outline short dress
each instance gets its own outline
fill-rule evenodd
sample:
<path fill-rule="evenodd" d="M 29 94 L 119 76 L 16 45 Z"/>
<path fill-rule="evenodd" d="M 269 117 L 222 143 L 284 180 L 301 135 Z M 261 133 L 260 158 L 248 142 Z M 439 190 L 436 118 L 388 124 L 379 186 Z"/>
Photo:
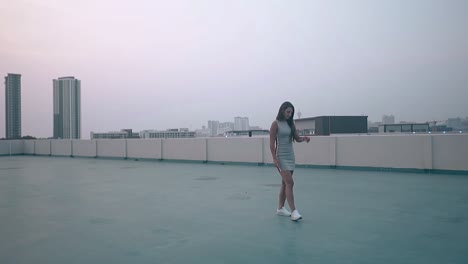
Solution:
<path fill-rule="evenodd" d="M 290 134 L 291 133 L 291 129 L 286 121 L 277 121 L 278 128 L 277 135 L 277 157 L 279 162 L 279 166 L 281 170 L 286 170 L 293 171 L 295 168 L 295 158 L 292 141 Z"/>

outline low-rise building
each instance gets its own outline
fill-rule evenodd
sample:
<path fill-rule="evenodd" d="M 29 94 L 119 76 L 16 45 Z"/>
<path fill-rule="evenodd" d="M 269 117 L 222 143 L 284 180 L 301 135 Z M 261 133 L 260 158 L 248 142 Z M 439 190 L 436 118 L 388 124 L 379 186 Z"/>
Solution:
<path fill-rule="evenodd" d="M 197 132 L 193 131 L 188 131 L 188 129 L 182 129 L 184 128 L 180 129 L 170 129 L 163 131 L 151 130 L 147 130 L 140 132 L 141 139 L 142 138 L 194 138 Z"/>
<path fill-rule="evenodd" d="M 319 116 L 317 117 L 306 118 L 296 119 L 295 122 L 296 128 L 298 131 L 299 135 L 323 135 L 338 134 L 361 133 L 368 133 L 368 127 L 367 116 Z"/>
<path fill-rule="evenodd" d="M 379 125 L 379 133 L 426 133 L 431 131 L 428 123 L 401 123 L 399 124 L 385 124 Z"/>
<path fill-rule="evenodd" d="M 125 139 L 140 138 L 139 133 L 131 131 L 133 130 L 131 129 L 121 129 L 120 131 L 106 132 L 101 133 L 91 132 L 90 134 L 90 138 L 93 139 Z"/>

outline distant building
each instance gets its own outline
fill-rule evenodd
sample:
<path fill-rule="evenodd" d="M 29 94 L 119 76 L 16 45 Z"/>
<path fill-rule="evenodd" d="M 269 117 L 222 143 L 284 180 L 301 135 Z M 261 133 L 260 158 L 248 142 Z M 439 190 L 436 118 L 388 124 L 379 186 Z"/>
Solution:
<path fill-rule="evenodd" d="M 228 131 L 223 134 L 224 137 L 247 137 L 264 136 L 269 135 L 269 130 L 235 130 L 231 131 Z"/>
<path fill-rule="evenodd" d="M 259 126 L 250 126 L 249 130 L 264 130 Z"/>
<path fill-rule="evenodd" d="M 53 123 L 54 127 L 53 134 L 53 138 L 70 139 L 81 139 L 81 81 L 72 77 L 63 77 L 53 80 Z"/>
<path fill-rule="evenodd" d="M 219 123 L 218 132 L 217 136 L 218 135 L 222 135 L 226 132 L 234 130 L 234 123 L 232 122 L 221 122 L 223 123 Z"/>
<path fill-rule="evenodd" d="M 208 120 L 208 126 L 209 134 L 210 136 L 214 136 L 218 135 L 219 121 L 210 120 L 209 122 Z"/>
<path fill-rule="evenodd" d="M 21 138 L 21 74 L 16 74 L 8 73 L 5 77 L 5 119 L 6 139 L 14 139 Z"/>
<path fill-rule="evenodd" d="M 383 124 L 379 126 L 379 133 L 426 133 L 430 131 L 430 128 L 428 123 L 402 123 L 398 124 Z"/>
<path fill-rule="evenodd" d="M 195 130 L 195 136 L 198 137 L 210 137 L 210 133 L 209 129 L 208 129 L 204 126 L 202 126 L 202 129 L 199 129 Z"/>
<path fill-rule="evenodd" d="M 395 122 L 395 117 L 392 115 L 383 115 L 382 120 L 382 124 L 394 124 Z"/>
<path fill-rule="evenodd" d="M 383 122 L 374 122 L 368 121 L 368 133 L 378 133 L 379 131 L 379 125 L 383 124 L 381 123 Z"/>
<path fill-rule="evenodd" d="M 248 130 L 250 129 L 249 125 L 249 121 L 248 117 L 235 117 L 234 120 L 234 130 L 239 131 L 244 130 Z"/>
<path fill-rule="evenodd" d="M 447 121 L 447 127 L 449 127 L 456 131 L 468 131 L 468 117 L 463 119 L 458 117 L 459 118 L 449 118 Z"/>
<path fill-rule="evenodd" d="M 367 116 L 317 116 L 319 117 L 304 118 L 295 120 L 296 129 L 300 135 L 324 135 L 337 134 L 360 133 L 368 133 Z"/>
<path fill-rule="evenodd" d="M 165 131 L 147 130 L 140 132 L 140 137 L 145 138 L 194 138 L 197 132 L 193 131 L 189 131 L 184 129 L 182 129 L 182 131 L 178 129 L 169 129 Z"/>
<path fill-rule="evenodd" d="M 120 131 L 113 132 L 99 133 L 91 132 L 90 134 L 90 138 L 93 139 L 135 139 L 140 138 L 139 133 L 133 132 L 132 129 L 123 129 Z"/>

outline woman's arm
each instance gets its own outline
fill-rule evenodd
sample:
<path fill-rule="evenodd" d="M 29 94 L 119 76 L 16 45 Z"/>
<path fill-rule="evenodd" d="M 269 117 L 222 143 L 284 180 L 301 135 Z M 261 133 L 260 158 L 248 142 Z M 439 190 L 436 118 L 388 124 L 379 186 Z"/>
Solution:
<path fill-rule="evenodd" d="M 301 142 L 306 141 L 308 143 L 310 140 L 310 138 L 306 136 L 302 137 L 299 136 L 297 130 L 297 128 L 294 133 L 294 138 L 296 142 Z"/>

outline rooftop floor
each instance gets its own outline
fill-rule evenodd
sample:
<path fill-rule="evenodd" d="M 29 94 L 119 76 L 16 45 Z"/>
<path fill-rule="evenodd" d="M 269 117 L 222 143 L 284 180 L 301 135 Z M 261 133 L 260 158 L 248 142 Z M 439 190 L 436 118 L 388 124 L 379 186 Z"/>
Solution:
<path fill-rule="evenodd" d="M 295 194 L 297 206 L 304 218 L 299 223 L 275 214 L 280 177 L 274 168 L 266 166 L 224 165 L 213 164 L 22 156 L 0 157 L 0 263 L 205 263 L 438 263 L 468 263 L 468 176 L 457 175 L 376 172 L 297 168 L 295 172 Z"/>

